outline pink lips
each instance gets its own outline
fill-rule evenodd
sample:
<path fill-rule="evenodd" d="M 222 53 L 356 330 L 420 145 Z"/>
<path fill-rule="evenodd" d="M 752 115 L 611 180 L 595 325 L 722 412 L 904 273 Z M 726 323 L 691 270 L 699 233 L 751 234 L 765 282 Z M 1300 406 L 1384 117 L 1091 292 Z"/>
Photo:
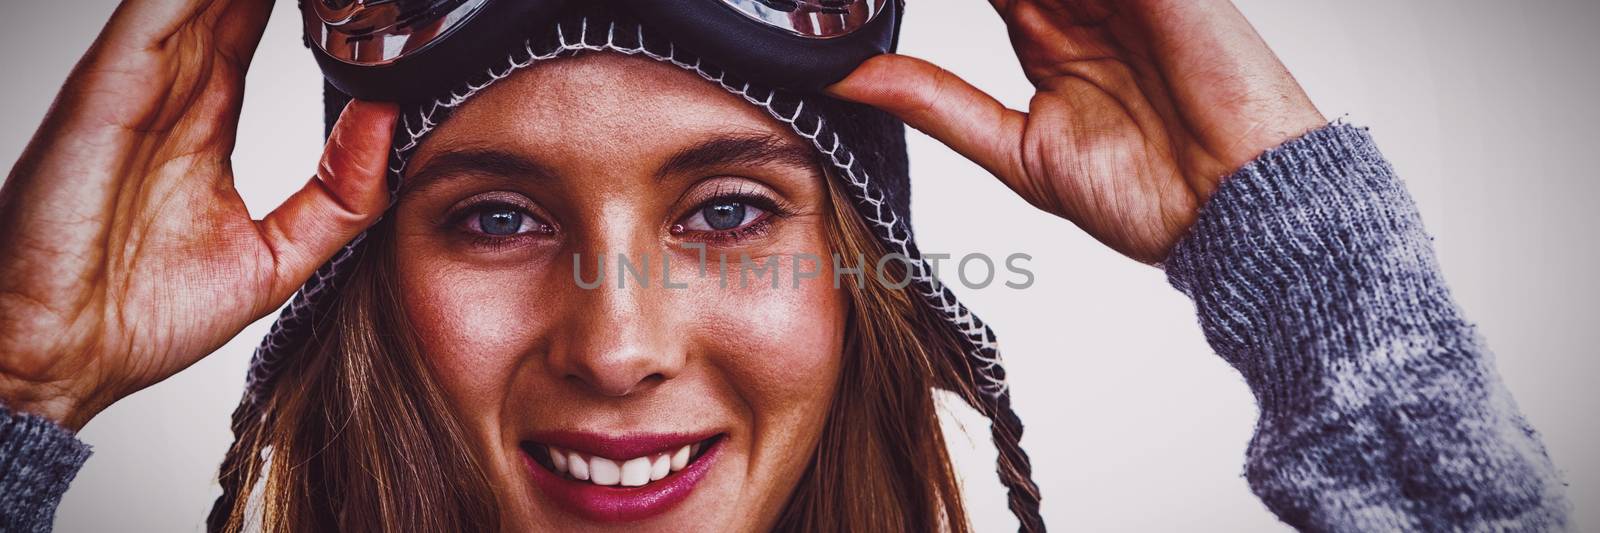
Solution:
<path fill-rule="evenodd" d="M 525 450 L 524 459 L 536 487 L 565 509 L 590 520 L 610 523 L 636 521 L 660 515 L 687 498 L 715 461 L 726 438 L 720 438 L 684 468 L 656 481 L 638 487 L 602 486 L 561 476 L 537 462 Z M 571 432 L 549 432 L 535 435 L 531 439 L 539 445 L 555 446 L 588 455 L 621 461 L 631 458 L 670 452 L 687 445 L 713 438 L 718 433 L 636 435 L 617 437 Z"/>

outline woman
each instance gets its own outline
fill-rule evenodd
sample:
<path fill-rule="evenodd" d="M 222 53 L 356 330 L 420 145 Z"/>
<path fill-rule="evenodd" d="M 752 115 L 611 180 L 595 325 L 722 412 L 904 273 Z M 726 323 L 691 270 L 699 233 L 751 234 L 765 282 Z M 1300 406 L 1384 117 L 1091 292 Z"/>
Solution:
<path fill-rule="evenodd" d="M 625 529 L 964 530 L 968 527 L 931 406 L 931 388 L 951 389 L 993 419 L 1003 476 L 1024 529 L 1043 529 L 989 333 L 910 262 L 889 274 L 932 284 L 915 294 L 818 264 L 818 280 L 799 280 L 799 262 L 773 262 L 786 285 L 723 283 L 715 268 L 660 269 L 661 261 L 693 266 L 702 253 L 749 259 L 910 255 L 902 139 L 874 107 L 928 133 L 986 168 L 1032 204 L 1070 220 L 1132 259 L 1163 264 L 1174 284 L 1195 298 L 1209 341 L 1250 382 L 1264 413 L 1245 468 L 1253 489 L 1288 524 L 1307 529 L 1554 529 L 1566 525 L 1562 488 L 1541 446 L 1494 375 L 1487 353 L 1444 290 L 1414 207 L 1363 131 L 1327 122 L 1227 1 L 994 1 L 1037 93 L 1026 115 L 1009 109 L 938 68 L 900 55 L 874 58 L 808 105 L 734 85 L 647 42 L 620 40 L 609 14 L 584 13 L 579 28 L 608 28 L 606 40 L 547 28 L 487 79 L 417 109 L 351 102 L 333 130 L 316 179 L 262 221 L 250 221 L 230 182 L 228 159 L 244 72 L 269 10 L 265 1 L 129 0 L 84 60 L 0 196 L 0 401 L 6 518 L 19 529 L 47 529 L 55 502 L 88 451 L 69 434 L 110 403 L 191 365 L 311 279 L 263 347 L 221 476 L 225 492 L 210 521 L 213 529 Z M 585 285 L 618 257 L 656 261 L 662 286 Z"/>

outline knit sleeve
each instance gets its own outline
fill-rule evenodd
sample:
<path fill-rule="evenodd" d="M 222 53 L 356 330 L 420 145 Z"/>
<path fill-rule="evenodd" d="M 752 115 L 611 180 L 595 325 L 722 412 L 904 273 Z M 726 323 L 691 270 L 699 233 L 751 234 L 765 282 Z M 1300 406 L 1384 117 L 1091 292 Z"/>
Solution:
<path fill-rule="evenodd" d="M 1364 129 L 1336 123 L 1272 150 L 1225 180 L 1164 266 L 1171 282 L 1194 300 L 1205 336 L 1218 354 L 1243 374 L 1260 407 L 1260 418 L 1248 449 L 1244 474 L 1254 493 L 1285 523 L 1310 531 L 1547 531 L 1567 528 L 1565 489 L 1538 436 L 1519 411 L 1494 369 L 1492 354 L 1448 292 L 1415 205 Z"/>
<path fill-rule="evenodd" d="M 14 413 L 0 403 L 0 532 L 47 532 L 51 530 L 56 509 L 69 484 L 90 454 L 90 448 L 65 429 L 42 417 L 25 413 Z"/>

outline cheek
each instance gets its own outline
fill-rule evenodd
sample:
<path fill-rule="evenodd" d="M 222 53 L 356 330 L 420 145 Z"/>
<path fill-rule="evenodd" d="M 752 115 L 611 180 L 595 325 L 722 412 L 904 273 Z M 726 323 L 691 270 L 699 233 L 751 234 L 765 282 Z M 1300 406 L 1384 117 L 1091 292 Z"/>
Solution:
<path fill-rule="evenodd" d="M 425 258 L 413 258 L 409 262 L 403 261 L 399 269 L 405 311 L 421 348 L 450 400 L 468 418 L 483 419 L 496 412 L 522 359 L 520 355 L 529 350 L 535 332 L 542 328 L 534 303 L 540 301 L 543 290 L 537 273 L 523 270 L 477 270 L 446 262 L 433 262 Z"/>
<path fill-rule="evenodd" d="M 804 470 L 811 449 L 820 436 L 843 366 L 843 345 L 848 303 L 847 291 L 833 288 L 830 274 L 804 280 L 794 289 L 787 270 L 781 272 L 779 289 L 752 279 L 749 287 L 739 289 L 737 275 L 730 276 L 730 288 L 711 286 L 692 292 L 698 295 L 695 315 L 698 343 L 710 353 L 710 362 L 728 383 L 735 401 L 749 423 L 751 452 L 757 457 L 759 483 L 775 487 L 794 483 Z M 762 492 L 773 495 L 787 494 L 785 490 L 768 489 Z"/>
<path fill-rule="evenodd" d="M 704 336 L 715 346 L 713 353 L 720 354 L 715 363 L 729 374 L 743 398 L 758 414 L 823 403 L 830 397 L 840 364 L 845 314 L 843 292 L 832 288 L 830 284 L 807 281 L 798 290 L 784 285 L 775 290 L 764 284 L 760 289 L 727 289 L 716 305 L 700 312 L 698 323 L 704 325 Z"/>

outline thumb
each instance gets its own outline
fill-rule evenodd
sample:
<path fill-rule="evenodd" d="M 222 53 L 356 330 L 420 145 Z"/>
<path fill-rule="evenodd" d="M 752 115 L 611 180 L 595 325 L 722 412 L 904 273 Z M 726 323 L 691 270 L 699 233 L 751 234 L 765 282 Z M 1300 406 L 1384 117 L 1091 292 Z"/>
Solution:
<path fill-rule="evenodd" d="M 273 305 L 283 301 L 345 244 L 377 220 L 389 205 L 386 178 L 388 155 L 398 111 L 393 104 L 352 101 L 343 111 L 326 144 L 316 176 L 257 224 L 274 259 L 274 273 L 271 291 Z"/>
<path fill-rule="evenodd" d="M 978 164 L 1007 183 L 1012 183 L 1022 176 L 1019 151 L 1027 117 L 1025 113 L 1007 108 L 996 99 L 950 72 L 927 61 L 903 55 L 887 54 L 869 59 L 843 80 L 824 90 L 833 97 L 869 105 L 886 111 Z"/>

